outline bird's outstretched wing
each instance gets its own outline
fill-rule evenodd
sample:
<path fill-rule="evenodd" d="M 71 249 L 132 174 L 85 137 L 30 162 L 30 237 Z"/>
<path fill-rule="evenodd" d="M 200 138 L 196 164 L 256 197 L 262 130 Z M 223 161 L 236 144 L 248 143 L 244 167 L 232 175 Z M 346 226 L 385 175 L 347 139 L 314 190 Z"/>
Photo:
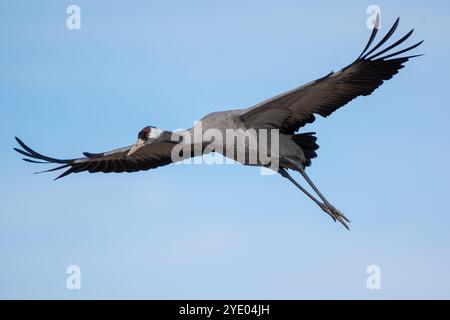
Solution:
<path fill-rule="evenodd" d="M 314 122 L 316 114 L 326 117 L 355 98 L 361 95 L 369 95 L 385 81 L 390 79 L 402 68 L 404 63 L 410 59 L 419 55 L 398 57 L 403 53 L 418 47 L 423 41 L 417 43 L 404 49 L 391 53 L 391 50 L 397 47 L 411 36 L 413 30 L 386 48 L 380 49 L 395 31 L 399 23 L 399 17 L 391 28 L 379 43 L 369 50 L 378 30 L 375 26 L 365 48 L 359 57 L 349 65 L 337 72 L 331 73 L 319 79 L 265 101 L 247 110 L 238 117 L 247 128 L 264 128 L 269 129 L 276 128 L 287 134 L 293 134 L 306 124 Z M 379 16 L 375 25 L 379 25 Z"/>
<path fill-rule="evenodd" d="M 152 169 L 173 163 L 172 151 L 174 147 L 178 142 L 170 141 L 157 141 L 153 143 L 147 144 L 128 157 L 128 153 L 133 146 L 126 147 L 107 152 L 95 154 L 86 152 L 84 153 L 85 157 L 73 159 L 57 159 L 45 156 L 36 152 L 29 147 L 18 138 L 16 136 L 16 140 L 23 149 L 14 148 L 14 150 L 27 157 L 22 159 L 28 162 L 37 163 L 49 163 L 60 164 L 60 166 L 40 172 L 48 172 L 66 169 L 63 173 L 58 176 L 55 180 L 63 177 L 69 174 L 87 171 L 91 173 L 100 172 L 107 173 L 114 172 L 118 173 L 123 172 L 133 172 Z M 181 153 L 179 160 L 185 158 Z M 192 155 L 185 154 L 186 158 Z"/>

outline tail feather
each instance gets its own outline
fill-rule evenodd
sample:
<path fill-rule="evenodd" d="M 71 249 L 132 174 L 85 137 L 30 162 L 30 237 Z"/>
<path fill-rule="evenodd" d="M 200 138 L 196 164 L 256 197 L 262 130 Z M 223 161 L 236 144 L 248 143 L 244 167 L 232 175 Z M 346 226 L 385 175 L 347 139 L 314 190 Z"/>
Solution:
<path fill-rule="evenodd" d="M 317 137 L 315 136 L 315 132 L 309 132 L 305 133 L 302 133 L 293 135 L 291 138 L 303 151 L 306 158 L 306 162 L 303 164 L 306 166 L 310 166 L 311 164 L 311 159 L 316 158 L 317 156 L 316 150 L 320 147 L 319 146 L 316 142 L 317 141 Z"/>

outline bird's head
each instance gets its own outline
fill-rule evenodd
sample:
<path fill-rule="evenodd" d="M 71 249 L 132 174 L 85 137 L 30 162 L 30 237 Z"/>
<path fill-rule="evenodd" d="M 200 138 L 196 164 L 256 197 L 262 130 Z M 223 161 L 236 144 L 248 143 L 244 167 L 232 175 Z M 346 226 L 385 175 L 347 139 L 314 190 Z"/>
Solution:
<path fill-rule="evenodd" d="M 157 138 L 162 134 L 163 130 L 155 127 L 153 126 L 147 126 L 142 129 L 138 134 L 138 138 L 136 143 L 130 150 L 127 155 L 128 156 L 132 155 L 134 153 L 148 142 Z"/>

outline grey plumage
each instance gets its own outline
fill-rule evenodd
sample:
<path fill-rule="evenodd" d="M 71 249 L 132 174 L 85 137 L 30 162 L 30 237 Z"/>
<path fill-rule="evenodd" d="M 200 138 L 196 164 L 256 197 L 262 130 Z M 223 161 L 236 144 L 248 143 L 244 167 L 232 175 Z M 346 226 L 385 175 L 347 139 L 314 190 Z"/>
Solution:
<path fill-rule="evenodd" d="M 357 59 L 339 71 L 330 73 L 323 77 L 265 101 L 251 108 L 210 113 L 201 120 L 203 134 L 209 129 L 215 129 L 223 133 L 228 129 L 278 129 L 280 133 L 279 138 L 279 152 L 280 166 L 278 172 L 293 183 L 335 220 L 340 221 L 347 229 L 349 220 L 338 210 L 328 202 L 306 174 L 305 169 L 317 155 L 318 144 L 314 132 L 296 133 L 300 128 L 314 121 L 317 115 L 327 117 L 338 109 L 357 97 L 369 95 L 385 81 L 390 79 L 401 69 L 408 60 L 420 55 L 398 56 L 415 48 L 423 42 L 421 41 L 407 48 L 391 53 L 390 51 L 406 41 L 412 35 L 413 29 L 397 41 L 383 49 L 383 45 L 391 38 L 398 26 L 399 18 L 380 42 L 370 49 L 379 29 L 374 28 L 367 44 Z M 146 138 L 145 143 L 141 138 L 139 146 L 134 145 L 103 153 L 84 153 L 84 157 L 64 160 L 48 157 L 38 153 L 27 146 L 19 138 L 15 138 L 23 149 L 13 148 L 19 153 L 26 156 L 25 161 L 36 163 L 56 163 L 61 165 L 45 172 L 66 169 L 56 180 L 70 174 L 85 171 L 92 173 L 99 172 L 132 172 L 152 169 L 173 163 L 172 151 L 179 141 L 173 141 L 173 133 L 165 130 L 156 138 Z M 317 199 L 290 176 L 286 169 L 291 169 L 300 173 L 321 200 Z M 197 143 L 194 139 L 191 143 L 194 149 L 199 147 L 202 153 L 210 152 L 204 141 Z M 146 137 L 153 127 L 146 127 L 139 133 L 139 137 Z M 238 160 L 238 154 L 229 155 L 223 150 L 216 149 L 215 151 Z M 194 156 L 194 152 L 182 155 L 182 160 Z M 195 126 L 186 132 L 192 134 L 196 128 Z M 245 149 L 245 154 L 256 150 Z M 251 165 L 246 161 L 240 161 L 246 165 Z"/>

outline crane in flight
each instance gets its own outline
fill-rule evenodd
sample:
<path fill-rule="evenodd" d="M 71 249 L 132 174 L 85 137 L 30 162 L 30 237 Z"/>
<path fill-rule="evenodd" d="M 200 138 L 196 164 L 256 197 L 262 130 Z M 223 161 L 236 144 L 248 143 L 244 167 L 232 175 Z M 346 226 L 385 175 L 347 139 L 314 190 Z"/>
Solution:
<path fill-rule="evenodd" d="M 304 193 L 335 221 L 339 222 L 348 229 L 349 219 L 329 202 L 306 173 L 306 168 L 311 165 L 311 160 L 317 157 L 316 151 L 318 146 L 314 132 L 298 132 L 301 128 L 315 121 L 316 114 L 326 118 L 335 111 L 357 97 L 369 95 L 385 81 L 391 79 L 401 69 L 408 60 L 421 55 L 401 55 L 421 45 L 422 41 L 397 51 L 397 47 L 411 36 L 413 29 L 398 40 L 388 46 L 382 47 L 393 35 L 399 24 L 399 18 L 382 39 L 375 45 L 371 47 L 379 29 L 379 17 L 377 15 L 375 24 L 367 44 L 357 59 L 342 69 L 269 99 L 250 108 L 210 113 L 200 120 L 202 133 L 212 128 L 224 134 L 229 129 L 238 130 L 240 135 L 245 134 L 244 130 L 275 130 L 279 131 L 277 155 L 279 165 L 276 170 L 282 176 L 289 180 Z M 194 156 L 193 152 L 177 153 L 181 156 L 174 159 L 174 149 L 180 144 L 189 144 L 194 149 L 200 147 L 201 155 L 213 151 L 207 147 L 211 142 L 207 139 L 200 142 L 184 138 L 181 134 L 160 129 L 153 126 L 148 126 L 139 131 L 137 142 L 133 145 L 102 153 L 84 153 L 84 157 L 71 159 L 58 159 L 42 155 L 29 147 L 16 136 L 16 140 L 22 149 L 14 148 L 14 150 L 27 157 L 22 160 L 34 163 L 55 163 L 57 167 L 42 172 L 54 171 L 67 169 L 54 180 L 71 174 L 86 171 L 91 173 L 102 172 L 133 172 L 152 169 Z M 269 163 L 264 163 L 259 159 L 250 164 L 248 155 L 262 147 L 260 142 L 253 150 L 247 143 L 240 150 L 230 154 L 225 152 L 228 146 L 224 146 L 213 150 L 245 165 L 256 165 L 270 167 Z M 314 192 L 310 192 L 291 177 L 287 170 L 297 171 L 310 186 Z M 185 132 L 191 133 L 197 128 L 195 126 Z"/>

